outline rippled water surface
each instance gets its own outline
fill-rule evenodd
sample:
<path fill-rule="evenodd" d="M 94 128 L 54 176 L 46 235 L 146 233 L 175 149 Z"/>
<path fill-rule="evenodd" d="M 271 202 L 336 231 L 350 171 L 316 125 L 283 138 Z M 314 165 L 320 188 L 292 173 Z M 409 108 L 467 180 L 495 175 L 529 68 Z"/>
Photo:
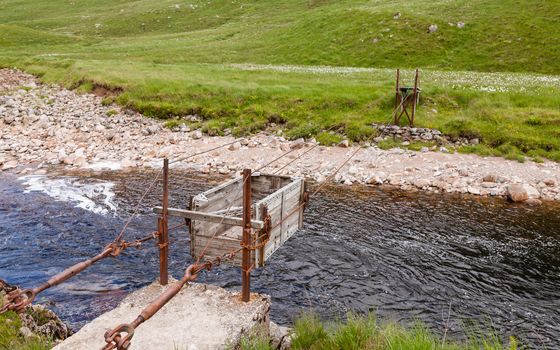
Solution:
<path fill-rule="evenodd" d="M 269 294 L 273 297 L 272 320 L 286 325 L 302 310 L 314 310 L 327 320 L 343 316 L 349 311 L 365 312 L 372 310 L 384 318 L 409 323 L 419 319 L 425 322 L 437 333 L 442 333 L 449 313 L 451 336 L 458 336 L 464 325 L 474 321 L 483 328 L 494 327 L 499 334 L 514 334 L 534 347 L 559 348 L 560 342 L 560 205 L 553 204 L 531 207 L 510 204 L 500 199 L 480 199 L 469 196 L 406 193 L 387 189 L 362 187 L 353 189 L 333 187 L 313 198 L 306 213 L 305 227 L 276 252 L 266 267 L 254 272 L 252 282 L 253 290 Z M 61 175 L 33 180 L 33 192 L 28 182 L 4 174 L 0 179 L 0 278 L 25 287 L 35 286 L 65 268 L 95 254 L 116 235 L 155 173 L 96 173 L 65 178 Z M 38 301 L 51 307 L 76 329 L 89 320 L 112 308 L 129 292 L 145 285 L 157 278 L 158 255 L 155 247 L 150 243 L 145 249 L 129 251 L 118 258 L 102 261 L 71 280 L 42 294 Z M 189 196 L 214 186 L 223 180 L 195 177 L 171 171 L 172 206 L 185 207 Z M 188 231 L 181 229 L 171 233 L 171 274 L 179 277 L 191 259 L 188 253 Z M 141 215 L 133 221 L 128 232 L 128 238 L 138 237 L 155 229 L 155 218 L 148 208 L 159 204 L 160 195 L 158 187 L 145 201 Z M 232 267 L 223 267 L 201 275 L 200 280 L 236 290 L 240 285 L 240 271 Z M 60 195 L 65 182 L 74 194 L 71 199 Z M 80 187 L 88 198 L 80 203 Z M 91 209 L 91 201 L 98 205 L 102 210 Z"/>

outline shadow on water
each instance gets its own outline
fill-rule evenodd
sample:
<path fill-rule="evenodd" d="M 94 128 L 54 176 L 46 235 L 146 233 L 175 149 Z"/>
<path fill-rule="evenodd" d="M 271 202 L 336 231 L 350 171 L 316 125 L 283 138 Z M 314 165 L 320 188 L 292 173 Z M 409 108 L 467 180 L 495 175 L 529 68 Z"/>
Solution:
<path fill-rule="evenodd" d="M 287 324 L 303 310 L 314 310 L 327 320 L 342 317 L 349 311 L 365 312 L 374 311 L 383 318 L 409 323 L 419 319 L 425 322 L 437 333 L 443 332 L 445 321 L 450 312 L 450 334 L 458 337 L 466 321 L 473 320 L 483 326 L 495 327 L 499 334 L 513 334 L 534 346 L 560 347 L 560 205 L 551 203 L 536 207 L 514 205 L 499 199 L 403 192 L 384 188 L 351 188 L 331 187 L 312 199 L 305 218 L 305 227 L 275 253 L 266 267 L 255 271 L 252 280 L 253 290 L 270 294 L 273 300 L 271 316 L 278 323 Z M 76 207 L 74 202 L 59 201 L 41 192 L 23 193 L 27 186 L 15 178 L 3 175 L 0 187 L 0 278 L 25 287 L 34 286 L 67 267 L 95 254 L 116 235 L 156 172 L 82 174 L 79 178 L 84 184 L 114 183 L 116 212 L 98 214 Z M 39 301 L 53 309 L 75 328 L 112 308 L 129 292 L 145 285 L 157 278 L 158 255 L 154 244 L 148 244 L 145 249 L 129 251 L 117 259 L 109 259 L 95 265 L 82 274 L 40 296 Z M 189 197 L 223 181 L 218 178 L 202 178 L 171 171 L 171 206 L 185 207 Z M 183 228 L 171 234 L 170 270 L 173 276 L 180 276 L 191 259 L 188 253 L 188 232 Z M 155 229 L 155 217 L 149 209 L 160 202 L 160 191 L 157 187 L 145 200 L 139 217 L 132 221 L 127 237 L 139 237 Z M 232 267 L 221 267 L 202 275 L 198 281 L 212 283 L 230 289 L 240 289 L 240 270 Z"/>

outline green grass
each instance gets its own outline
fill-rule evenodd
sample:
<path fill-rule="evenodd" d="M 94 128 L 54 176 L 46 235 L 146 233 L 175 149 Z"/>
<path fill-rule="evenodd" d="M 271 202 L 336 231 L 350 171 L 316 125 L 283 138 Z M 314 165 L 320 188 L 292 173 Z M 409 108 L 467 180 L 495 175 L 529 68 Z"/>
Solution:
<path fill-rule="evenodd" d="M 0 349 L 21 350 L 46 350 L 51 348 L 51 344 L 48 340 L 37 338 L 25 339 L 19 332 L 19 330 L 22 325 L 21 321 L 18 315 L 12 311 L 10 311 L 0 315 Z"/>
<path fill-rule="evenodd" d="M 292 348 L 296 350 L 300 349 L 353 350 L 371 349 L 380 350 L 471 350 L 503 350 L 507 349 L 514 350 L 518 348 L 518 344 L 514 337 L 510 337 L 506 345 L 496 335 L 483 335 L 472 332 L 467 335 L 468 340 L 462 341 L 453 341 L 442 335 L 441 337 L 436 336 L 420 323 L 410 328 L 405 328 L 395 323 L 379 322 L 373 315 L 359 316 L 350 314 L 346 321 L 324 323 L 316 315 L 307 314 L 296 319 L 294 326 L 294 334 L 292 338 Z M 243 349 L 251 349 L 250 346 Z"/>
<path fill-rule="evenodd" d="M 560 160 L 560 77 L 560 59 L 560 16 L 553 1 L 524 0 L 462 1 L 349 0 L 207 1 L 134 1 L 2 0 L 0 6 L 0 66 L 15 66 L 40 76 L 45 81 L 58 83 L 84 91 L 93 91 L 98 85 L 114 93 L 103 102 L 115 102 L 138 110 L 152 117 L 177 120 L 190 113 L 203 116 L 200 126 L 208 134 L 219 135 L 229 128 L 236 137 L 267 130 L 282 130 L 286 138 L 315 137 L 323 144 L 335 144 L 345 137 L 352 141 L 362 141 L 374 136 L 369 124 L 389 121 L 393 105 L 394 67 L 421 68 L 422 98 L 417 117 L 418 126 L 432 127 L 454 136 L 479 136 L 483 145 L 461 151 L 484 151 L 514 159 L 528 158 Z M 460 21 L 467 23 L 463 30 L 447 24 Z M 437 33 L 427 34 L 430 23 L 439 25 Z M 413 75 L 409 69 L 402 74 L 409 82 Z M 392 19 L 395 12 L 402 12 L 399 20 Z M 363 70 L 343 67 L 369 67 Z M 318 68 L 313 66 L 339 66 Z"/>

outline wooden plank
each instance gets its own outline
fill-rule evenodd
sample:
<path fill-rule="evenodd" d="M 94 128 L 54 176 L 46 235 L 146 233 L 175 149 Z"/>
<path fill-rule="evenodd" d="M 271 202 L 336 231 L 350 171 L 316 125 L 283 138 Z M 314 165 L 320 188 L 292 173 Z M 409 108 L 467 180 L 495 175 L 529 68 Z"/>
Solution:
<path fill-rule="evenodd" d="M 197 220 L 216 223 L 227 225 L 238 226 L 242 226 L 242 218 L 228 216 L 203 212 L 188 210 L 173 208 L 168 208 L 168 215 L 170 216 L 188 218 L 193 220 Z M 251 226 L 256 229 L 261 229 L 264 227 L 264 223 L 262 221 L 252 220 L 251 222 Z M 162 213 L 162 207 L 154 207 L 152 212 L 160 214 Z"/>

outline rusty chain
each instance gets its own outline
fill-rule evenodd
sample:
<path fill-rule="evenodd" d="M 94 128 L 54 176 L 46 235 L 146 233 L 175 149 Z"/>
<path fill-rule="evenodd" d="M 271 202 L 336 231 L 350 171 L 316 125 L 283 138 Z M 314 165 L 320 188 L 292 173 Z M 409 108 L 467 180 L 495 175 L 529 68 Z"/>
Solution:
<path fill-rule="evenodd" d="M 22 312 L 29 304 L 31 304 L 38 294 L 52 287 L 62 283 L 72 277 L 80 273 L 95 263 L 107 257 L 116 257 L 126 249 L 132 247 L 137 249 L 141 249 L 143 243 L 150 240 L 158 237 L 157 230 L 148 235 L 130 242 L 122 240 L 108 244 L 99 254 L 89 259 L 76 264 L 53 276 L 48 281 L 37 287 L 32 289 L 16 289 L 7 294 L 4 298 L 4 304 L 0 310 L 0 314 L 10 311 L 14 311 L 18 313 Z"/>

